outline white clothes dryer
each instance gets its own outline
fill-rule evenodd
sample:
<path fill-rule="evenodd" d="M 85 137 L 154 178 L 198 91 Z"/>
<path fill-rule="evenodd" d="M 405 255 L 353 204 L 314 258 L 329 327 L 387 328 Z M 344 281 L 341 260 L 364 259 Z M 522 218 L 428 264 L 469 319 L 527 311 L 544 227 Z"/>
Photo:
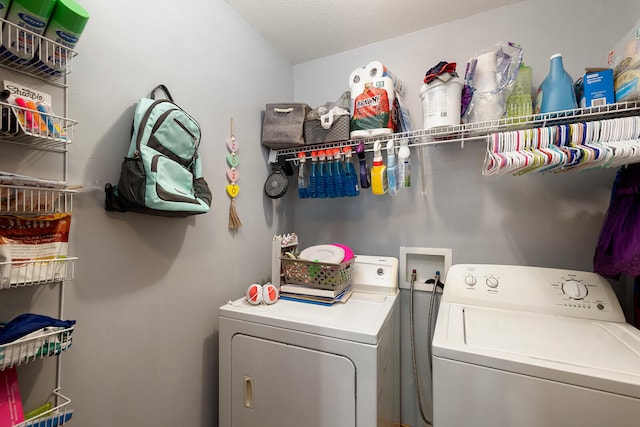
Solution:
<path fill-rule="evenodd" d="M 454 265 L 448 272 L 432 343 L 433 365 L 434 427 L 603 427 L 634 427 L 640 425 L 640 331 L 627 323 L 613 290 L 605 279 L 593 273 L 558 269 L 496 265 Z"/>
<path fill-rule="evenodd" d="M 243 298 L 219 307 L 219 427 L 367 427 L 392 424 L 400 419 L 399 337 L 398 262 L 396 258 L 358 255 L 352 269 L 354 295 L 346 302 L 327 306 L 281 300 L 272 305 L 250 305 Z"/>

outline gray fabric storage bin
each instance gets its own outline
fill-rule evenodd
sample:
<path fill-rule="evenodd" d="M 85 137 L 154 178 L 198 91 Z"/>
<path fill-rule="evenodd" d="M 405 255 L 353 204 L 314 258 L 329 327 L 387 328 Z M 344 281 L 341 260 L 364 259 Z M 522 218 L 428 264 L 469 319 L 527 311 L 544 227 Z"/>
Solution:
<path fill-rule="evenodd" d="M 304 138 L 307 145 L 349 140 L 350 134 L 350 119 L 349 115 L 341 115 L 334 119 L 332 125 L 328 129 L 324 129 L 320 120 L 306 120 L 304 123 Z"/>
<path fill-rule="evenodd" d="M 304 134 L 304 120 L 310 108 L 307 104 L 299 103 L 275 103 L 266 105 L 262 131 L 262 144 L 268 148 L 279 149 L 301 147 L 305 145 Z"/>

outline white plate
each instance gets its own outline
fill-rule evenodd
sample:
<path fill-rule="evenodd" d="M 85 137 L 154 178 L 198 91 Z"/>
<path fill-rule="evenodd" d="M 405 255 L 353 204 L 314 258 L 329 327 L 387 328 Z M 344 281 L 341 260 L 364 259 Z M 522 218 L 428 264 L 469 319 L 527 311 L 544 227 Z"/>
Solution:
<path fill-rule="evenodd" d="M 315 245 L 317 246 L 312 246 L 305 249 L 301 252 L 299 258 L 302 259 L 312 261 L 321 262 L 338 264 L 342 262 L 345 256 L 345 251 L 340 247 L 332 245 Z"/>

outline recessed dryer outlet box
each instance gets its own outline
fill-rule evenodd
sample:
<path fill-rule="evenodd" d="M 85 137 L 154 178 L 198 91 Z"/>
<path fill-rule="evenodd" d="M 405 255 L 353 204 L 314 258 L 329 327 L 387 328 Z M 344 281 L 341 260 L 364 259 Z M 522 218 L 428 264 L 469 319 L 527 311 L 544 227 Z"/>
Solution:
<path fill-rule="evenodd" d="M 452 250 L 447 248 L 400 247 L 400 268 L 399 287 L 402 289 L 410 289 L 411 285 L 411 273 L 414 268 L 416 271 L 416 280 L 414 284 L 414 289 L 416 290 L 432 292 L 433 288 L 433 284 L 425 284 L 427 280 L 435 278 L 436 272 L 440 271 L 440 281 L 446 284 L 446 274 L 452 263 Z"/>

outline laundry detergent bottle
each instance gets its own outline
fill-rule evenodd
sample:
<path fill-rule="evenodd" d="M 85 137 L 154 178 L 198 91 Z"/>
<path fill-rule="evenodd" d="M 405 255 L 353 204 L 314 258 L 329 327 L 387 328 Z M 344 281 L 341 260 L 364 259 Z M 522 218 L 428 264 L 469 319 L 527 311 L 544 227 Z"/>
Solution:
<path fill-rule="evenodd" d="M 550 69 L 549 73 L 539 87 L 536 99 L 536 112 L 543 114 L 553 112 L 576 109 L 577 105 L 575 94 L 573 87 L 573 81 L 570 75 L 565 71 L 561 54 L 558 53 L 551 56 L 550 61 Z"/>
<path fill-rule="evenodd" d="M 374 151 L 373 166 L 371 170 L 371 183 L 372 193 L 375 195 L 382 195 L 386 193 L 388 189 L 387 171 L 383 159 L 381 152 L 381 141 L 374 141 Z"/>

